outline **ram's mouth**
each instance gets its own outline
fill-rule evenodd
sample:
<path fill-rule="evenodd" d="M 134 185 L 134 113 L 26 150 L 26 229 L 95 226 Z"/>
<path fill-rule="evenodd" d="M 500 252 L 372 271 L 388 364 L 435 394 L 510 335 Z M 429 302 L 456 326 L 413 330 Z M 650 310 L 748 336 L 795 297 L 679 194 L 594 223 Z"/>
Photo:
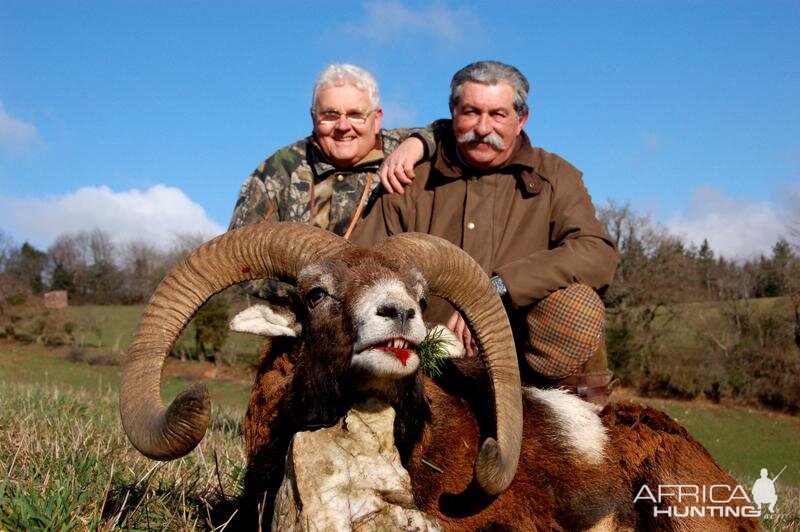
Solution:
<path fill-rule="evenodd" d="M 373 345 L 369 348 L 371 349 L 383 351 L 393 354 L 402 365 L 405 367 L 409 358 L 412 354 L 417 354 L 416 345 L 408 340 L 400 337 L 394 337 L 386 340 L 378 344 Z"/>

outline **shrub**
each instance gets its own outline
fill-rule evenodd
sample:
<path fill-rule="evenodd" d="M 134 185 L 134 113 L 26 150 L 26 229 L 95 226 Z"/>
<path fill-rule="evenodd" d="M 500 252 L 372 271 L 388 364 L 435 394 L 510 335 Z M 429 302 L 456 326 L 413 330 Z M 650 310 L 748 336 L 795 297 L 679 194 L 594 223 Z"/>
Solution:
<path fill-rule="evenodd" d="M 196 347 L 198 358 L 202 361 L 212 353 L 216 353 L 220 351 L 227 337 L 228 329 L 229 303 L 223 296 L 217 296 L 212 298 L 204 305 L 200 308 L 195 317 Z"/>
<path fill-rule="evenodd" d="M 30 344 L 36 341 L 35 337 L 27 333 L 22 332 L 14 333 L 14 338 L 15 340 L 24 344 Z"/>
<path fill-rule="evenodd" d="M 66 357 L 68 361 L 75 362 L 83 362 L 86 360 L 86 356 L 85 352 L 81 349 L 76 348 L 72 348 L 69 352 Z"/>
<path fill-rule="evenodd" d="M 6 301 L 9 305 L 14 306 L 18 306 L 22 305 L 26 302 L 27 298 L 26 294 L 21 293 L 17 293 L 6 297 Z"/>
<path fill-rule="evenodd" d="M 64 336 L 57 334 L 51 335 L 45 335 L 42 339 L 45 346 L 52 347 L 57 347 L 62 346 L 67 344 L 67 340 Z"/>

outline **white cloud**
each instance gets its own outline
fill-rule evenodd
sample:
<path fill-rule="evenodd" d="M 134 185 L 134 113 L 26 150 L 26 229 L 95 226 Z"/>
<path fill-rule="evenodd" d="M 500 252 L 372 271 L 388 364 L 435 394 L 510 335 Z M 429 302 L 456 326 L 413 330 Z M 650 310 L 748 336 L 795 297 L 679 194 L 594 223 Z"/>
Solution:
<path fill-rule="evenodd" d="M 0 150 L 13 154 L 23 153 L 32 148 L 41 144 L 39 132 L 35 126 L 17 119 L 7 113 L 1 101 L 0 102 Z"/>
<path fill-rule="evenodd" d="M 27 240 L 38 247 L 46 248 L 58 235 L 100 229 L 108 233 L 116 244 L 131 240 L 143 240 L 165 249 L 172 245 L 178 235 L 201 235 L 206 239 L 222 233 L 225 229 L 209 218 L 202 207 L 194 202 L 180 189 L 157 184 L 144 191 L 136 189 L 116 193 L 106 186 L 81 188 L 66 195 L 39 199 L 0 198 L 0 225 L 13 227 L 20 240 Z"/>
<path fill-rule="evenodd" d="M 364 4 L 366 15 L 365 19 L 349 27 L 350 32 L 381 42 L 391 42 L 404 41 L 422 36 L 446 43 L 460 43 L 483 35 L 478 18 L 467 9 L 450 9 L 440 3 L 435 3 L 428 6 L 415 9 L 396 1 L 371 1 Z"/>
<path fill-rule="evenodd" d="M 672 233 L 684 237 L 689 242 L 698 245 L 706 238 L 715 254 L 729 259 L 742 260 L 753 258 L 762 254 L 769 256 L 772 248 L 779 238 L 787 235 L 786 215 L 770 202 L 752 202 L 734 199 L 717 190 L 706 187 L 695 191 L 689 210 L 684 214 L 675 214 L 665 225 Z"/>

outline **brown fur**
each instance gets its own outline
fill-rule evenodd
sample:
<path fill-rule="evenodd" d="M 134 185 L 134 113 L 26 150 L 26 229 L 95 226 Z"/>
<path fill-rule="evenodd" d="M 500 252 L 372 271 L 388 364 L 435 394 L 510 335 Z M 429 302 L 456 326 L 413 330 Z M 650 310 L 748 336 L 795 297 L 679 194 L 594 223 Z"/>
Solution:
<path fill-rule="evenodd" d="M 549 406 L 528 398 L 524 402 L 523 446 L 516 475 L 508 489 L 495 497 L 488 497 L 473 483 L 473 469 L 480 444 L 496 427 L 490 385 L 480 359 L 472 359 L 450 367 L 437 383 L 418 375 L 398 382 L 396 392 L 386 399 L 396 409 L 395 434 L 397 445 L 411 478 L 417 507 L 437 517 L 448 530 L 577 530 L 613 526 L 638 530 L 758 530 L 757 519 L 654 519 L 649 504 L 633 502 L 643 483 L 655 490 L 659 484 L 736 484 L 734 479 L 719 467 L 705 449 L 664 413 L 630 403 L 611 404 L 600 414 L 609 436 L 603 463 L 593 465 L 572 454 Z M 255 518 L 254 507 L 266 491 L 265 521 L 272 517 L 272 501 L 283 476 L 285 455 L 292 435 L 301 430 L 310 430 L 333 423 L 361 398 L 353 384 L 360 376 L 350 375 L 349 364 L 354 338 L 351 303 L 362 288 L 389 276 L 399 277 L 409 286 L 418 281 L 401 266 L 379 255 L 356 251 L 322 263 L 309 278 L 298 278 L 298 297 L 294 297 L 293 310 L 303 325 L 302 338 L 276 338 L 259 371 L 244 423 L 249 468 L 245 480 L 245 518 Z M 302 296 L 321 284 L 331 296 L 315 306 L 304 304 Z"/>
<path fill-rule="evenodd" d="M 522 454 L 515 479 L 507 490 L 495 498 L 486 497 L 472 484 L 473 470 L 479 444 L 484 438 L 481 427 L 492 427 L 490 396 L 486 392 L 475 401 L 474 391 L 485 384 L 451 371 L 442 386 L 426 378 L 424 391 L 432 416 L 405 463 L 410 475 L 418 507 L 438 518 L 447 530 L 582 530 L 612 520 L 619 529 L 654 530 L 759 530 L 758 519 L 706 518 L 654 519 L 651 506 L 641 501 L 635 505 L 633 500 L 643 483 L 655 490 L 658 484 L 736 484 L 735 480 L 718 466 L 708 452 L 681 427 L 662 412 L 631 403 L 612 403 L 602 411 L 601 418 L 609 433 L 605 462 L 598 465 L 586 464 L 569 453 L 546 405 L 530 400 L 524 401 L 525 417 Z M 288 441 L 271 439 L 280 423 L 280 408 L 273 405 L 288 379 L 285 357 L 277 357 L 269 370 L 262 374 L 253 390 L 245 424 L 248 455 L 248 490 L 275 492 L 283 474 L 283 461 Z M 261 386 L 275 386 L 273 394 Z"/>

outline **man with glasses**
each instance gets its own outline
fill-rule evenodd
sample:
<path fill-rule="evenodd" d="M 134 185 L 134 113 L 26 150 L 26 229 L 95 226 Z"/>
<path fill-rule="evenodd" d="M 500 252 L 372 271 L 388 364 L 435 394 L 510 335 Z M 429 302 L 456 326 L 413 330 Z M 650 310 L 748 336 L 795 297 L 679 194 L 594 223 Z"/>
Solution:
<path fill-rule="evenodd" d="M 434 143 L 431 130 L 419 129 L 382 130 L 380 126 L 383 114 L 380 104 L 379 88 L 373 76 L 366 70 L 350 64 L 332 64 L 325 68 L 316 81 L 312 96 L 311 117 L 313 125 L 312 135 L 280 149 L 260 164 L 242 185 L 229 226 L 232 229 L 265 221 L 288 221 L 309 223 L 343 236 L 348 237 L 361 216 L 378 197 L 380 180 L 376 174 L 385 156 L 412 133 L 416 133 L 414 143 L 419 152 L 433 153 Z M 269 299 L 285 297 L 287 285 L 272 280 L 251 282 L 247 292 Z"/>

